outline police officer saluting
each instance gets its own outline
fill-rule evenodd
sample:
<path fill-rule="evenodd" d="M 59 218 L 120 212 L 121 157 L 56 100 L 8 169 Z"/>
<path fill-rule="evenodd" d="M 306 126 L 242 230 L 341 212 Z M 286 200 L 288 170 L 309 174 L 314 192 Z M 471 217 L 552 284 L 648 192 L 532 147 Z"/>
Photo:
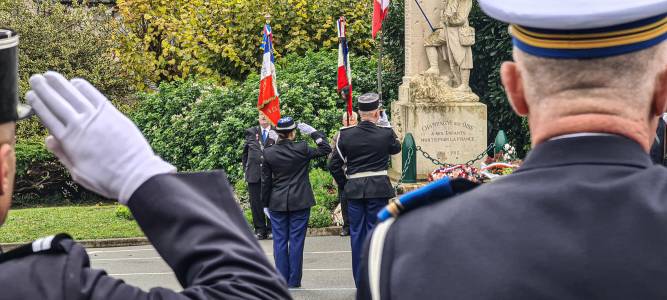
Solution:
<path fill-rule="evenodd" d="M 352 266 L 355 283 L 358 284 L 359 276 L 358 272 L 360 257 L 364 240 L 375 224 L 378 211 L 386 205 L 389 199 L 395 196 L 395 192 L 388 177 L 387 172 L 390 156 L 400 152 L 401 146 L 384 113 L 379 110 L 380 103 L 378 94 L 368 93 L 358 97 L 358 108 L 361 121 L 357 126 L 342 128 L 339 134 L 334 154 L 329 163 L 329 169 L 340 188 L 344 187 L 345 194 L 349 201 L 348 206 L 352 254 Z M 346 165 L 346 172 L 342 166 Z"/>
<path fill-rule="evenodd" d="M 479 0 L 481 7 L 489 16 L 511 24 L 514 62 L 504 62 L 501 68 L 502 81 L 510 103 L 518 115 L 527 116 L 531 133 L 532 149 L 519 170 L 512 174 L 449 199 L 407 211 L 393 204 L 389 206 L 394 215 L 403 210 L 403 214 L 376 226 L 363 267 L 362 286 L 357 290 L 360 299 L 667 299 L 667 169 L 653 164 L 648 154 L 660 116 L 667 106 L 667 0 L 618 1 L 602 0 L 510 0 Z"/>
<path fill-rule="evenodd" d="M 92 269 L 85 249 L 65 234 L 44 238 L 0 255 L 0 299 L 100 299 L 117 300 L 140 299 L 291 299 L 284 282 L 271 265 L 247 225 L 234 198 L 233 191 L 224 173 L 219 171 L 185 174 L 177 174 L 174 167 L 156 156 L 135 125 L 117 110 L 104 96 L 85 80 L 77 79 L 69 81 L 55 71 L 30 78 L 31 89 L 26 98 L 51 134 L 46 141 L 48 149 L 57 156 L 78 183 L 91 190 L 128 206 L 144 233 L 174 272 L 183 290 L 178 292 L 160 287 L 145 291 L 107 275 L 103 270 Z M 24 110 L 17 110 L 17 95 L 16 34 L 7 30 L 0 30 L 0 145 L 0 223 L 4 221 L 11 201 L 15 171 L 14 140 L 15 121 L 26 115 Z"/>
<path fill-rule="evenodd" d="M 273 247 L 276 267 L 288 283 L 288 287 L 296 288 L 301 286 L 303 255 L 304 244 L 311 207 L 316 204 L 309 178 L 310 160 L 328 155 L 331 151 L 331 147 L 326 141 L 326 136 L 307 124 L 301 123 L 297 125 L 291 117 L 284 117 L 279 120 L 276 127 L 279 137 L 278 142 L 265 150 L 265 158 L 262 168 L 262 196 L 269 211 L 274 240 Z M 317 143 L 317 148 L 311 148 L 305 141 L 295 142 L 297 126 L 302 134 L 308 135 Z"/>

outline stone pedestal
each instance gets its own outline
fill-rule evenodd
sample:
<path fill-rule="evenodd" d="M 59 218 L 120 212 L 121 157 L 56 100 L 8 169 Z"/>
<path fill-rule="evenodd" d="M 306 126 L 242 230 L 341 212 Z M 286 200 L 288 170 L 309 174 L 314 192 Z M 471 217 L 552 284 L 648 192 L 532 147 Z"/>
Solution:
<path fill-rule="evenodd" d="M 487 106 L 478 101 L 478 97 L 474 93 L 467 91 L 458 91 L 444 84 L 442 78 L 420 75 L 406 81 L 400 88 L 399 101 L 392 103 L 392 122 L 395 130 L 401 141 L 406 133 L 412 133 L 416 144 L 433 157 L 444 163 L 462 163 L 475 158 L 487 148 Z M 417 179 L 425 179 L 437 166 L 425 158 L 421 153 L 417 153 Z M 392 159 L 392 174 L 400 174 L 402 166 L 400 155 L 394 155 Z"/>
<path fill-rule="evenodd" d="M 464 44 L 462 36 L 469 40 L 469 34 L 474 32 L 467 20 L 472 4 L 472 0 L 418 0 L 405 2 L 405 74 L 399 92 L 399 99 L 391 105 L 393 127 L 401 141 L 406 133 L 412 133 L 416 144 L 435 158 L 444 163 L 464 163 L 476 157 L 487 148 L 487 107 L 479 101 L 479 97 L 471 92 L 464 79 L 470 74 L 472 66 L 467 59 L 471 59 L 470 40 Z M 437 166 L 425 158 L 421 153 L 417 153 L 417 179 L 425 179 Z M 397 180 L 400 176 L 402 167 L 401 155 L 394 155 L 392 161 L 391 178 Z M 423 14 L 427 16 L 434 27 L 444 29 L 432 37 L 432 31 Z M 456 16 L 466 20 L 462 26 L 459 22 L 452 22 L 451 16 Z M 435 47 L 438 51 L 434 58 L 432 50 L 427 53 L 426 44 L 431 50 Z"/>

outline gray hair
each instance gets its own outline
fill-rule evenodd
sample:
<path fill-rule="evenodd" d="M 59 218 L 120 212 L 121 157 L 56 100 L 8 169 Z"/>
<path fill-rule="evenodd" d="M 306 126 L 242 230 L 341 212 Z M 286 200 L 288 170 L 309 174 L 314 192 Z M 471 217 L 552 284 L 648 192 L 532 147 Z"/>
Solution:
<path fill-rule="evenodd" d="M 549 105 L 550 109 L 556 106 L 565 114 L 574 113 L 577 108 L 563 104 L 569 101 L 578 101 L 571 103 L 581 111 L 592 112 L 605 112 L 607 106 L 618 104 L 625 106 L 626 114 L 628 109 L 632 113 L 646 110 L 651 101 L 658 74 L 666 69 L 667 59 L 666 42 L 657 46 L 640 51 L 622 55 L 595 59 L 553 59 L 533 56 L 515 48 L 515 59 L 521 72 L 526 98 L 528 102 L 541 108 L 550 104 L 545 99 L 551 99 L 558 102 L 558 105 Z M 606 99 L 604 104 L 592 101 L 586 105 L 582 103 L 581 99 Z M 618 108 L 609 108 L 617 112 Z"/>

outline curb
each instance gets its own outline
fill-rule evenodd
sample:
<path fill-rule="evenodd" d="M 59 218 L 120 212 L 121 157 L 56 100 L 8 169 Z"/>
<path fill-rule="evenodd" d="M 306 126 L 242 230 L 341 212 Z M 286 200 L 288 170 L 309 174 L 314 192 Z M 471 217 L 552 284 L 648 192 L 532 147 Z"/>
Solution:
<path fill-rule="evenodd" d="M 86 248 L 98 248 L 121 247 L 139 246 L 150 245 L 150 243 L 146 237 L 139 237 L 135 238 L 122 238 L 110 239 L 88 240 L 76 241 Z M 338 236 L 342 227 L 338 226 L 331 226 L 333 227 L 315 228 L 308 228 L 307 235 L 309 237 L 334 236 Z M 4 244 L 0 244 L 0 249 L 6 252 L 28 243 L 6 243 Z"/>

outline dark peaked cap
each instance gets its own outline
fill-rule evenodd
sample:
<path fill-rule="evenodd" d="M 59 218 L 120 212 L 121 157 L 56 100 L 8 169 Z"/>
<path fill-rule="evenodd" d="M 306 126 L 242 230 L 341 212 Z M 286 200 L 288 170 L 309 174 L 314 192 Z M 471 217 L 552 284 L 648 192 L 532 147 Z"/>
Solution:
<path fill-rule="evenodd" d="M 361 95 L 358 99 L 358 110 L 361 111 L 371 111 L 375 110 L 379 108 L 379 101 L 380 99 L 378 94 L 374 93 L 368 93 Z"/>

